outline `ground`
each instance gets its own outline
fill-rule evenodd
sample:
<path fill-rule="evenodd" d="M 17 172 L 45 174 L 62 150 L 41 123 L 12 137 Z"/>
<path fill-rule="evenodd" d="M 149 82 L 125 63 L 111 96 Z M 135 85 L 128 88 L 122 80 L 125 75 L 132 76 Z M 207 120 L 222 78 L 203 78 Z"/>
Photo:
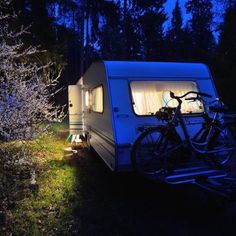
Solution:
<path fill-rule="evenodd" d="M 236 221 L 236 202 L 229 202 L 223 205 L 216 204 L 216 198 L 204 191 L 190 185 L 178 186 L 169 186 L 149 181 L 131 173 L 116 174 L 112 172 L 108 168 L 95 152 L 80 149 L 77 155 L 69 157 L 63 157 L 63 149 L 65 145 L 65 136 L 55 135 L 44 140 L 48 149 L 47 155 L 36 174 L 37 188 L 32 190 L 26 183 L 21 190 L 25 192 L 25 188 L 28 188 L 28 192 L 19 198 L 7 211 L 5 222 L 0 223 L 0 235 L 120 235 L 202 235 L 236 235 L 235 225 Z"/>

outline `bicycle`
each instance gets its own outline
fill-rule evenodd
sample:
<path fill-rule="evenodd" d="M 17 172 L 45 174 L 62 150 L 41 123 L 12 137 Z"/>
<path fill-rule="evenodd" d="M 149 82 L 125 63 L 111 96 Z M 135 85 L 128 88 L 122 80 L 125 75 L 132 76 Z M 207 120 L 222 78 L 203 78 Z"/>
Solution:
<path fill-rule="evenodd" d="M 225 145 L 230 143 L 232 147 L 235 143 L 235 131 L 234 133 L 235 125 L 235 121 L 231 118 L 236 115 L 232 114 L 234 113 L 229 113 L 229 108 L 218 98 L 212 101 L 208 102 L 198 97 L 193 98 L 188 98 L 185 100 L 201 100 L 206 106 L 209 111 L 202 114 L 204 121 L 202 127 L 194 137 L 196 140 L 200 133 L 204 134 L 200 136 L 200 140 L 204 140 L 204 139 L 210 131 L 209 129 L 214 129 L 214 133 L 213 138 L 208 140 L 208 147 L 212 149 L 214 146 Z M 213 160 L 217 161 L 221 164 L 226 164 L 229 162 L 232 152 L 233 151 L 222 151 L 212 156 Z M 214 113 L 213 118 L 209 117 L 209 112 Z M 227 115 L 227 120 L 225 119 Z"/>
<path fill-rule="evenodd" d="M 235 144 L 227 134 L 227 126 L 219 122 L 217 118 L 218 114 L 216 114 L 212 120 L 207 114 L 203 114 L 204 123 L 198 132 L 191 138 L 181 110 L 182 100 L 184 99 L 190 101 L 200 100 L 204 97 L 212 98 L 212 96 L 208 94 L 192 91 L 190 91 L 181 96 L 177 96 L 171 91 L 170 94 L 171 99 L 175 99 L 178 103 L 177 107 L 162 107 L 156 114 L 157 119 L 165 121 L 166 125 L 161 125 L 154 127 L 146 128 L 136 140 L 131 151 L 131 161 L 135 170 L 140 173 L 146 176 L 154 175 L 158 178 L 164 177 L 179 166 L 193 159 L 203 160 L 205 162 L 209 165 L 214 165 L 215 168 L 223 168 L 224 165 L 229 162 L 231 156 L 235 149 Z M 183 137 L 180 136 L 177 130 L 179 126 L 183 133 Z M 185 98 L 191 94 L 195 94 L 197 96 Z"/>
<path fill-rule="evenodd" d="M 236 141 L 236 113 L 231 111 L 230 110 L 219 98 L 216 98 L 216 99 L 208 103 L 205 101 L 203 102 L 207 103 L 208 107 L 209 111 L 213 112 L 215 113 L 214 117 L 215 119 L 217 118 L 218 120 L 218 114 L 220 114 L 220 119 L 224 126 L 227 126 L 231 133 L 233 139 Z M 212 105 L 213 103 L 213 107 Z M 208 117 L 209 119 L 209 116 Z"/>

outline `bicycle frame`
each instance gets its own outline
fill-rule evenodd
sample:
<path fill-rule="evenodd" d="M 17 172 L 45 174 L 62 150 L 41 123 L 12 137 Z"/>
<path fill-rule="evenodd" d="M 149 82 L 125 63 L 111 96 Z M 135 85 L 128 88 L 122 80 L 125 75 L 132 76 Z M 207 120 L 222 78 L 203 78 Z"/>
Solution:
<path fill-rule="evenodd" d="M 213 126 L 217 119 L 218 115 L 218 113 L 215 113 L 214 117 L 211 123 L 212 123 L 208 132 L 205 142 L 196 142 L 192 140 L 188 131 L 187 126 L 185 123 L 183 116 L 181 112 L 181 107 L 182 101 L 177 99 L 179 103 L 179 104 L 176 108 L 175 113 L 171 121 L 170 122 L 171 124 L 175 124 L 177 122 L 180 126 L 183 132 L 185 140 L 187 144 L 191 149 L 191 151 L 194 151 L 195 153 L 204 154 L 212 154 L 221 152 L 230 151 L 234 150 L 234 148 L 216 148 L 212 150 L 207 150 L 209 142 L 213 136 L 214 130 Z M 195 146 L 200 146 L 203 148 L 199 148 Z"/>

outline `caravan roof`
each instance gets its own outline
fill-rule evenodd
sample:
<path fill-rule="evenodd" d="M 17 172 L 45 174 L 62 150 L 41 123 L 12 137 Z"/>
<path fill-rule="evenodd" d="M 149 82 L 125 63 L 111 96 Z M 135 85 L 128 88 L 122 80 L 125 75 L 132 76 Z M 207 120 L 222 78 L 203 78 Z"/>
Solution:
<path fill-rule="evenodd" d="M 149 77 L 147 78 L 155 77 L 162 78 L 160 77 L 167 78 L 211 78 L 211 76 L 207 66 L 205 64 L 197 63 L 184 63 L 162 62 L 140 62 L 118 61 L 104 61 L 108 78 L 109 77 L 125 77 L 132 78 Z"/>

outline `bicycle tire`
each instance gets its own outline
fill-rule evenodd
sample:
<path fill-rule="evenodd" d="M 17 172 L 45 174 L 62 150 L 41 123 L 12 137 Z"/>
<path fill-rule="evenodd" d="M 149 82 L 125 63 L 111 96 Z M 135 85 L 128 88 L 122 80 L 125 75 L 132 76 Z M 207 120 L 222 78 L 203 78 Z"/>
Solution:
<path fill-rule="evenodd" d="M 217 163 L 223 166 L 227 167 L 235 153 L 235 141 L 229 125 L 230 124 L 226 124 L 219 127 L 218 128 L 218 133 L 217 131 L 215 136 L 214 134 L 212 141 L 211 139 L 210 149 L 218 148 L 223 150 L 225 148 L 233 148 L 233 150 L 229 151 L 220 151 L 214 154 L 210 154 L 210 155 L 216 163 Z"/>
<path fill-rule="evenodd" d="M 226 122 L 225 125 L 226 126 L 229 128 L 229 131 L 235 143 L 236 143 L 236 121 L 228 121 L 230 122 Z"/>
<path fill-rule="evenodd" d="M 165 129 L 162 127 L 156 127 L 154 128 L 150 128 L 146 130 L 139 136 L 135 142 L 131 151 L 131 160 L 134 170 L 139 173 L 145 176 L 151 176 L 160 177 L 168 173 L 171 164 L 169 158 L 173 154 L 171 151 L 167 156 L 166 152 L 170 151 L 170 147 L 175 148 L 179 143 L 179 137 L 175 137 L 174 135 L 165 133 Z"/>

